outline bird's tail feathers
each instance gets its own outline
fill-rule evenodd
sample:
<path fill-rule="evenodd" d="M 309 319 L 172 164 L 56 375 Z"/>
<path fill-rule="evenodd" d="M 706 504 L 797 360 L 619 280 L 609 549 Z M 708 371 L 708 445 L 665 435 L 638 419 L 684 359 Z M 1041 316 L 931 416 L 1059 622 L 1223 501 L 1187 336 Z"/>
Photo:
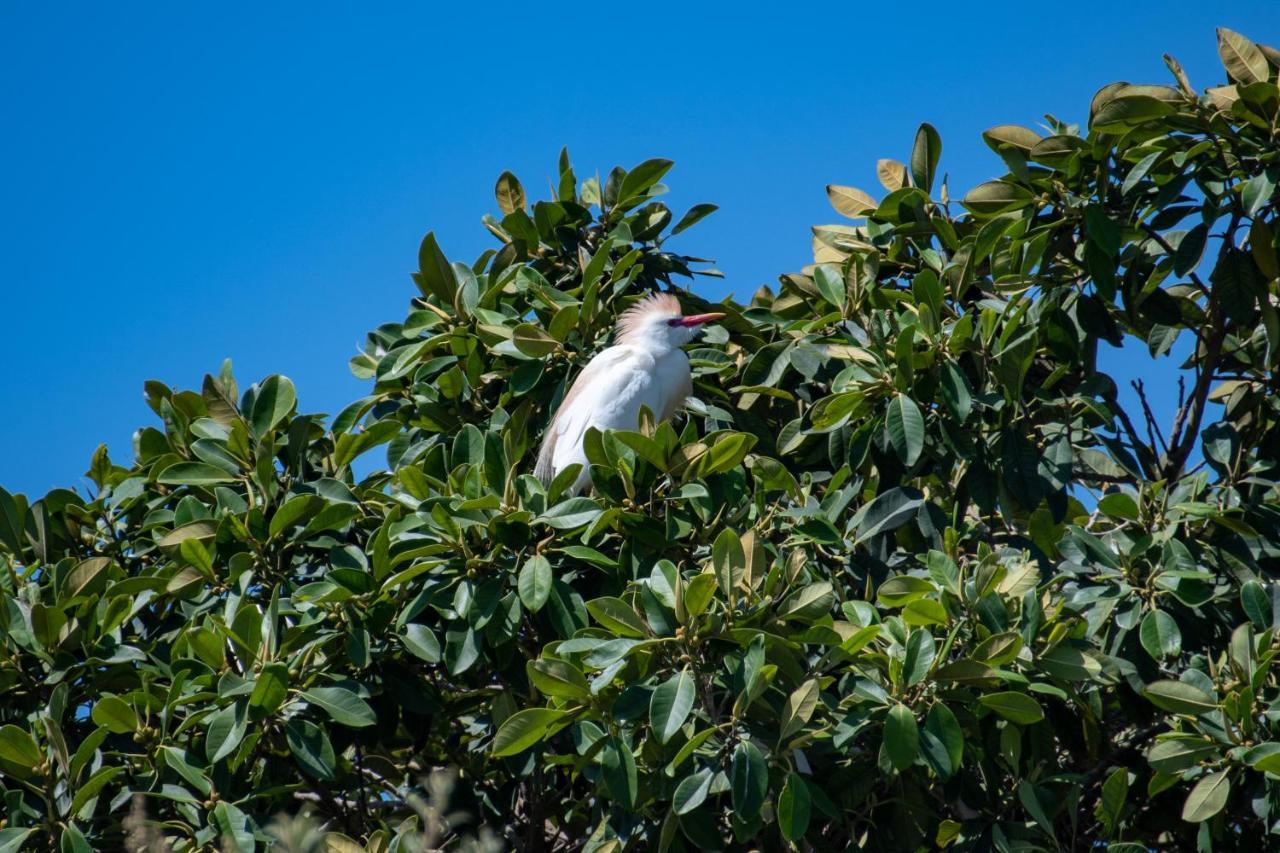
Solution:
<path fill-rule="evenodd" d="M 554 477 L 553 459 L 556 440 L 556 435 L 553 429 L 549 429 L 543 440 L 534 469 L 534 476 L 540 480 L 544 486 L 549 484 Z"/>

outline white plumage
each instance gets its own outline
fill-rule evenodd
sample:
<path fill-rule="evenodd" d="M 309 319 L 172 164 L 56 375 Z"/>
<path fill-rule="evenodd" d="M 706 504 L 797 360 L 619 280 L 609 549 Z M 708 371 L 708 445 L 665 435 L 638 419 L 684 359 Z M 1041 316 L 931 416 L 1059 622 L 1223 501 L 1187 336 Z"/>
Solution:
<path fill-rule="evenodd" d="M 638 428 L 641 407 L 648 407 L 660 421 L 673 417 L 692 392 L 689 360 L 680 347 L 694 339 L 703 325 L 724 315 L 717 313 L 683 316 L 678 301 L 668 293 L 648 296 L 619 317 L 614 344 L 593 357 L 569 389 L 548 426 L 534 472 L 545 484 L 573 463 L 583 466 L 570 491 L 576 493 L 591 483 L 583 443 L 588 428 L 630 430 Z"/>

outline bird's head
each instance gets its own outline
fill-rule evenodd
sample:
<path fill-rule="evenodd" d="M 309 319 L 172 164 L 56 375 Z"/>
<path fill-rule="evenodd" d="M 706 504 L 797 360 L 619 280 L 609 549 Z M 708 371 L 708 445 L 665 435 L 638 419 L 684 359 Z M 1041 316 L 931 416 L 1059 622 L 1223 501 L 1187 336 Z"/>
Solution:
<path fill-rule="evenodd" d="M 665 293 L 654 293 L 644 298 L 619 316 L 615 338 L 617 342 L 663 351 L 677 348 L 692 341 L 706 324 L 725 316 L 718 312 L 689 315 L 684 315 L 678 301 L 673 295 Z"/>

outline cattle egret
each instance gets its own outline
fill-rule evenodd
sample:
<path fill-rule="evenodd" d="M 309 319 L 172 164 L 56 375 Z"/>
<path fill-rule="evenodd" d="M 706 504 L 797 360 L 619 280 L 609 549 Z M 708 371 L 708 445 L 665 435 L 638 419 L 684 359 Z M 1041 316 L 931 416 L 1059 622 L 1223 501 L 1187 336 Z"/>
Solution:
<path fill-rule="evenodd" d="M 591 483 L 583 443 L 588 428 L 630 430 L 637 428 L 642 407 L 647 407 L 660 420 L 670 419 L 692 393 L 690 362 L 681 347 L 694 339 L 706 323 L 723 317 L 722 312 L 684 316 L 676 297 L 662 293 L 648 296 L 618 317 L 614 344 L 592 358 L 570 388 L 548 426 L 534 472 L 545 484 L 574 463 L 583 466 L 570 491 L 575 494 Z"/>

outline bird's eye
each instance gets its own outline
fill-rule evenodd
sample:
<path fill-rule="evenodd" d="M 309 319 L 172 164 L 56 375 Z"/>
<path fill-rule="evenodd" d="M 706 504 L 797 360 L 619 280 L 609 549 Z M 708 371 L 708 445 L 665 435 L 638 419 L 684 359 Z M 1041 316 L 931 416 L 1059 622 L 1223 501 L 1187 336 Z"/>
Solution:
<path fill-rule="evenodd" d="M 667 326 L 674 327 L 681 325 L 682 318 L 677 317 L 666 320 Z"/>

